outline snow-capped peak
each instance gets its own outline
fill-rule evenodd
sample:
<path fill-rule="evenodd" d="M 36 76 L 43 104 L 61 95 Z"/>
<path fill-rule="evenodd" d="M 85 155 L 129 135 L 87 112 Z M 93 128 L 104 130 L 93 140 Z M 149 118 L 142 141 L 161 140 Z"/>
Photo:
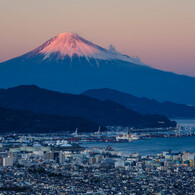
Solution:
<path fill-rule="evenodd" d="M 66 32 L 58 35 L 49 40 L 42 45 L 36 49 L 35 49 L 33 53 L 45 54 L 44 55 L 44 59 L 45 59 L 49 58 L 51 54 L 56 53 L 58 54 L 58 59 L 63 59 L 67 56 L 71 57 L 71 58 L 75 55 L 79 56 L 80 57 L 84 57 L 88 59 L 93 58 L 99 60 L 119 60 L 126 61 L 138 64 L 144 64 L 139 61 L 138 61 L 134 58 L 128 57 L 130 56 L 123 55 L 116 51 L 114 47 L 113 46 L 108 50 L 101 47 L 84 39 L 78 35 L 74 33 L 66 33 Z"/>
<path fill-rule="evenodd" d="M 74 55 L 83 56 L 87 56 L 89 57 L 95 53 L 97 53 L 99 52 L 97 47 L 94 45 L 90 45 L 76 34 L 72 33 L 62 33 L 53 38 L 48 45 L 41 50 L 40 53 L 43 53 L 47 56 L 45 57 L 49 57 L 51 53 L 59 53 L 61 58 L 65 57 L 63 56 L 67 56 L 71 57 Z"/>

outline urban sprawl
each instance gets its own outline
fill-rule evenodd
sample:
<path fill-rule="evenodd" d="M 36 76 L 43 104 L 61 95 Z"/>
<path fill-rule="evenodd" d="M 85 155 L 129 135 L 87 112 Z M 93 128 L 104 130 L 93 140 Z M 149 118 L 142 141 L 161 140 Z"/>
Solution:
<path fill-rule="evenodd" d="M 195 176 L 194 153 L 183 151 L 176 153 L 168 150 L 156 155 L 152 155 L 142 156 L 137 153 L 125 155 L 121 152 L 116 152 L 109 146 L 105 148 L 86 148 L 60 137 L 60 140 L 57 136 L 23 135 L 13 135 L 0 136 L 0 194 L 45 194 L 96 194 L 119 194 L 129 194 L 133 195 L 142 194 L 189 194 L 195 194 Z"/>

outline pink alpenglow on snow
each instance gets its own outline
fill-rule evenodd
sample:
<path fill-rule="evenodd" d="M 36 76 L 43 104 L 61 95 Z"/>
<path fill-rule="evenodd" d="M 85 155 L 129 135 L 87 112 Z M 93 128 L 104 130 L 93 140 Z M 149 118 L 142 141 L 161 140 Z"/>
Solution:
<path fill-rule="evenodd" d="M 78 35 L 73 33 L 66 33 L 66 32 L 58 35 L 54 37 L 46 42 L 41 46 L 36 49 L 36 52 L 38 49 L 39 53 L 40 53 L 45 55 L 44 59 L 45 59 L 49 58 L 51 54 L 55 53 L 59 54 L 58 58 L 63 59 L 67 56 L 71 57 L 71 58 L 75 55 L 79 56 L 80 57 L 84 57 L 89 60 L 91 58 L 93 58 L 99 60 L 119 60 L 126 61 L 138 64 L 144 64 L 138 60 L 140 59 L 133 58 L 125 55 L 121 54 L 115 50 L 111 49 L 109 50 L 101 47 L 84 39 Z"/>

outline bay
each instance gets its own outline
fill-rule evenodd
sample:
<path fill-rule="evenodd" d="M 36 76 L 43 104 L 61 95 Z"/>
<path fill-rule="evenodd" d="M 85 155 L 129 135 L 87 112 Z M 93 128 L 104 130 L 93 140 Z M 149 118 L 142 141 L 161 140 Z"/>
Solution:
<path fill-rule="evenodd" d="M 106 147 L 109 145 L 114 149 L 117 151 L 123 152 L 124 154 L 128 154 L 137 153 L 137 152 L 142 155 L 154 155 L 170 149 L 174 152 L 182 152 L 184 151 L 195 152 L 195 136 L 190 136 L 186 137 L 182 137 L 162 138 L 152 138 L 148 140 L 137 140 L 132 142 L 120 143 L 109 143 L 91 142 L 83 143 L 82 145 L 86 147 Z M 188 128 L 190 128 L 194 129 L 195 127 L 195 119 L 176 119 L 177 123 Z"/>

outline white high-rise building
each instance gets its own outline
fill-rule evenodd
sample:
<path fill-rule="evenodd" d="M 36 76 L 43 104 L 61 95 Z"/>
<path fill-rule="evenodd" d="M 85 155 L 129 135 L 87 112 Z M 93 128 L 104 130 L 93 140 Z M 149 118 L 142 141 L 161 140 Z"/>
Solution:
<path fill-rule="evenodd" d="M 13 166 L 14 159 L 13 156 L 8 156 L 6 157 L 2 157 L 2 165 L 3 167 L 8 166 Z"/>

